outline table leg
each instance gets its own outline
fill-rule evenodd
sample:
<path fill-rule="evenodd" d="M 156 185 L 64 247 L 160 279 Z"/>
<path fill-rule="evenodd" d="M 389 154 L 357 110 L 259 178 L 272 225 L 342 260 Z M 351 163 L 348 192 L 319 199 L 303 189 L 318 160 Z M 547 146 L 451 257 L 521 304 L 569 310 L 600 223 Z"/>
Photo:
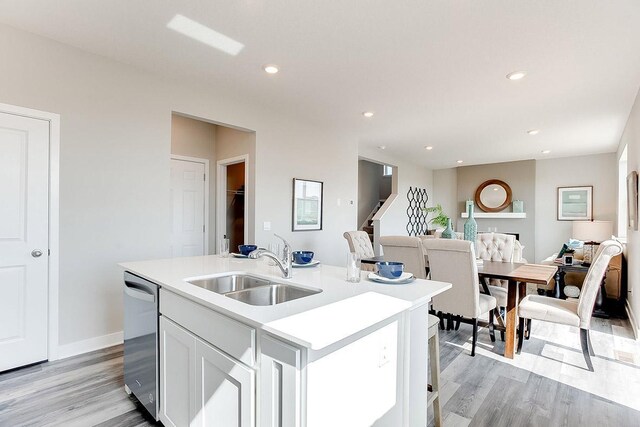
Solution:
<path fill-rule="evenodd" d="M 517 282 L 514 280 L 508 280 L 508 292 L 506 314 L 506 335 L 504 356 L 513 360 L 515 349 L 515 335 L 517 319 L 516 313 L 517 303 Z"/>
<path fill-rule="evenodd" d="M 606 281 L 606 273 L 603 277 L 596 299 L 592 316 L 602 318 L 610 318 L 609 314 L 605 311 L 606 295 L 606 289 L 605 285 Z"/>

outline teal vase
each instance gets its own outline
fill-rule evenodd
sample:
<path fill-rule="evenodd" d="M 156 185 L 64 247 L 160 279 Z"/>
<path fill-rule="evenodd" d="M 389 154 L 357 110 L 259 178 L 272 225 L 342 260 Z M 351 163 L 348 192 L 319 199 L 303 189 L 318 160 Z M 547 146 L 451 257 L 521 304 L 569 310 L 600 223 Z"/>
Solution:
<path fill-rule="evenodd" d="M 451 225 L 451 220 L 449 217 L 447 221 L 447 226 L 441 235 L 441 238 L 450 239 L 455 239 L 456 237 Z"/>
<path fill-rule="evenodd" d="M 475 242 L 477 235 L 477 223 L 474 217 L 474 211 L 473 204 L 469 204 L 467 207 L 468 218 L 464 225 L 464 239 L 468 241 Z"/>

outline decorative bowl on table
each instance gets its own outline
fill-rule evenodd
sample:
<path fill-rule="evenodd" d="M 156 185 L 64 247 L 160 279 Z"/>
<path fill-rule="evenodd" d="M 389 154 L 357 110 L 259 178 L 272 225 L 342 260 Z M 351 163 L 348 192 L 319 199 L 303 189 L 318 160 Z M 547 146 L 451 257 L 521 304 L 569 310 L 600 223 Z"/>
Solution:
<path fill-rule="evenodd" d="M 238 249 L 242 255 L 248 256 L 251 252 L 257 249 L 257 245 L 238 245 Z"/>
<path fill-rule="evenodd" d="M 404 270 L 404 264 L 401 262 L 394 262 L 388 261 L 390 262 L 377 262 L 376 264 L 378 275 L 386 278 L 391 279 L 399 278 L 402 274 Z"/>
<path fill-rule="evenodd" d="M 314 252 L 310 251 L 295 251 L 292 253 L 294 260 L 295 264 L 306 264 L 310 263 L 313 259 L 314 255 Z"/>

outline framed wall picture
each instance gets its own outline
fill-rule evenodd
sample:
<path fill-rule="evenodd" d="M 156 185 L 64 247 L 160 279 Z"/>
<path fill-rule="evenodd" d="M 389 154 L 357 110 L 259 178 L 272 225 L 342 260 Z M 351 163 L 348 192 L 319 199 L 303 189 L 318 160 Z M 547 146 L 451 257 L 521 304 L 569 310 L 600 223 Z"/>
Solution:
<path fill-rule="evenodd" d="M 305 231 L 322 230 L 323 189 L 323 182 L 306 180 L 293 178 L 293 218 L 292 231 Z"/>
<path fill-rule="evenodd" d="M 580 187 L 559 187 L 558 192 L 557 219 L 569 221 L 591 221 L 593 218 L 593 205 L 592 200 L 593 186 L 582 186 Z"/>
<path fill-rule="evenodd" d="M 632 171 L 627 177 L 627 207 L 628 229 L 636 231 L 638 230 L 638 175 L 637 171 Z"/>

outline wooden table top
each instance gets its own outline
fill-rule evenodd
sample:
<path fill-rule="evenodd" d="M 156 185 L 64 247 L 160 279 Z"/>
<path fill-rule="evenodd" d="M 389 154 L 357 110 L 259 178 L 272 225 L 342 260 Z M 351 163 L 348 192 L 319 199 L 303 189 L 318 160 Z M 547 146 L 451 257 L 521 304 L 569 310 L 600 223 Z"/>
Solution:
<path fill-rule="evenodd" d="M 557 270 L 557 266 L 536 264 L 514 263 L 499 262 L 489 261 L 484 261 L 482 265 L 478 265 L 478 274 L 482 277 L 489 277 L 497 279 L 512 280 L 519 282 L 524 282 L 540 284 L 547 284 L 554 276 Z"/>

